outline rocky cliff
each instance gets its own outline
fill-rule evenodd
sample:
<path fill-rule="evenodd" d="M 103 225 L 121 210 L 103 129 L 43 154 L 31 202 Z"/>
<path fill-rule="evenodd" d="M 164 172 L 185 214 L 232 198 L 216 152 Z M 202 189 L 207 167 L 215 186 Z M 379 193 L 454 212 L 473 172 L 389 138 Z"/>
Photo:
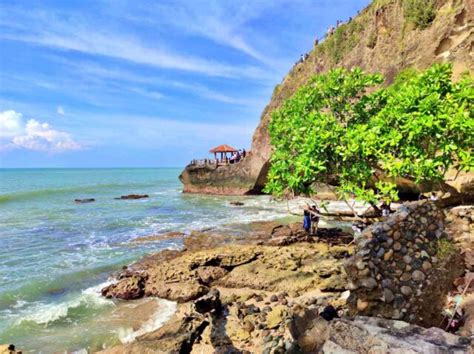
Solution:
<path fill-rule="evenodd" d="M 340 26 L 336 32 L 320 44 L 316 44 L 305 61 L 294 66 L 280 84 L 275 87 L 271 100 L 262 113 L 261 120 L 254 134 L 252 144 L 252 154 L 244 161 L 238 165 L 221 166 L 213 170 L 203 170 L 186 168 L 181 177 L 186 192 L 196 192 L 230 194 L 246 194 L 260 191 L 264 186 L 272 148 L 268 132 L 268 126 L 272 112 L 277 108 L 314 74 L 324 72 L 336 66 L 353 67 L 358 66 L 369 72 L 379 72 L 385 75 L 387 85 L 393 81 L 397 73 L 406 68 L 424 69 L 436 62 L 448 61 L 453 63 L 453 71 L 456 78 L 466 71 L 472 74 L 474 70 L 474 0 L 434 0 L 434 19 L 425 26 L 415 26 L 402 0 L 375 0 L 351 21 Z M 474 192 L 473 175 L 469 176 L 457 176 L 455 181 L 448 182 L 458 190 Z"/>

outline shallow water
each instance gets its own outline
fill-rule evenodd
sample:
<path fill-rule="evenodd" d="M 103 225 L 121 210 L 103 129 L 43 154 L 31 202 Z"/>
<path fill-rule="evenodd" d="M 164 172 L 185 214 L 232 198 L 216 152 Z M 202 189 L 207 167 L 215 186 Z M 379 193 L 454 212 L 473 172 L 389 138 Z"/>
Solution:
<path fill-rule="evenodd" d="M 166 248 L 179 248 L 181 241 L 169 240 L 141 243 L 130 243 L 134 238 L 171 231 L 188 231 L 216 228 L 232 232 L 246 229 L 242 226 L 253 221 L 280 219 L 288 216 L 286 203 L 271 202 L 268 196 L 238 197 L 183 195 L 178 178 L 179 169 L 15 169 L 0 171 L 0 343 L 14 343 L 25 351 L 40 351 L 44 353 L 82 349 L 95 350 L 131 339 L 135 334 L 156 328 L 172 311 L 174 304 L 158 300 L 145 306 L 155 306 L 152 318 L 139 325 L 130 321 L 126 308 L 135 304 L 111 301 L 100 297 L 99 292 L 112 272 L 144 255 Z M 150 198 L 142 200 L 114 200 L 115 197 L 132 193 L 149 194 Z M 85 204 L 74 204 L 75 198 L 95 198 L 96 202 Z M 230 206 L 229 201 L 244 201 L 244 206 Z"/>

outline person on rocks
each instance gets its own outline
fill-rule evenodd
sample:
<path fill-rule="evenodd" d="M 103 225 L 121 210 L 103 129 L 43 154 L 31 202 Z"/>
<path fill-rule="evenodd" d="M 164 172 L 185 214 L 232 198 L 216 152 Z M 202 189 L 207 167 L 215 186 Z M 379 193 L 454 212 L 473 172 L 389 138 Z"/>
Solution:
<path fill-rule="evenodd" d="M 308 206 L 304 208 L 303 215 L 303 227 L 305 231 L 309 234 L 310 234 L 311 228 L 311 218 L 310 207 Z"/>
<path fill-rule="evenodd" d="M 391 212 L 390 205 L 384 200 L 383 200 L 381 205 L 380 208 L 382 216 L 383 217 L 387 217 L 389 216 Z"/>
<path fill-rule="evenodd" d="M 438 200 L 438 196 L 437 196 L 436 192 L 432 191 L 434 192 L 431 192 L 430 199 L 432 201 L 436 201 Z"/>
<path fill-rule="evenodd" d="M 246 149 L 243 149 L 242 152 L 242 158 L 245 158 L 247 154 Z"/>
<path fill-rule="evenodd" d="M 320 213 L 319 211 L 315 205 L 313 205 L 310 210 L 311 216 L 311 235 L 316 236 L 317 231 L 320 218 Z"/>

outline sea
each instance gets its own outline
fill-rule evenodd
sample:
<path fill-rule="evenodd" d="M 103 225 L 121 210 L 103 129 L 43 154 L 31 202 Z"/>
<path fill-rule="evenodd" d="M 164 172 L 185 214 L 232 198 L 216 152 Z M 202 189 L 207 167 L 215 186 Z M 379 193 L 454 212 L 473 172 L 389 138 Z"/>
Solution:
<path fill-rule="evenodd" d="M 288 216 L 287 203 L 274 202 L 267 196 L 233 197 L 183 194 L 178 177 L 181 170 L 172 168 L 118 169 L 0 169 L 0 344 L 14 344 L 25 353 L 91 352 L 132 340 L 137 336 L 157 328 L 173 314 L 177 304 L 156 298 L 130 302 L 109 300 L 100 296 L 100 290 L 111 281 L 111 274 L 146 255 L 165 249 L 176 249 L 182 247 L 181 240 L 158 240 L 151 242 L 133 242 L 136 238 L 174 231 L 188 233 L 194 230 L 219 229 L 234 234 L 253 221 L 283 219 Z M 118 200 L 114 198 L 129 194 L 148 194 L 150 198 L 135 200 Z M 74 199 L 95 198 L 93 203 L 77 204 Z M 231 201 L 242 201 L 244 205 L 232 206 Z"/>
<path fill-rule="evenodd" d="M 152 297 L 135 301 L 121 301 L 106 299 L 100 295 L 100 290 L 111 282 L 113 273 L 147 255 L 165 249 L 178 249 L 182 247 L 182 240 L 165 239 L 148 242 L 133 242 L 138 238 L 174 231 L 189 233 L 193 231 L 217 230 L 233 235 L 240 235 L 248 231 L 248 225 L 253 221 L 290 220 L 289 209 L 300 210 L 302 201 L 281 202 L 272 200 L 269 196 L 219 196 L 184 194 L 178 178 L 181 169 L 169 168 L 147 168 L 139 169 L 118 168 L 114 169 L 0 169 L 0 344 L 14 344 L 25 353 L 61 353 L 66 352 L 87 353 L 132 341 L 135 337 L 158 328 L 175 312 L 176 303 Z M 118 200 L 114 198 L 129 194 L 147 194 L 150 198 L 134 200 Z M 74 199 L 95 198 L 93 203 L 77 204 Z M 332 209 L 341 209 L 345 206 L 336 201 Z M 239 201 L 244 205 L 230 204 Z"/>

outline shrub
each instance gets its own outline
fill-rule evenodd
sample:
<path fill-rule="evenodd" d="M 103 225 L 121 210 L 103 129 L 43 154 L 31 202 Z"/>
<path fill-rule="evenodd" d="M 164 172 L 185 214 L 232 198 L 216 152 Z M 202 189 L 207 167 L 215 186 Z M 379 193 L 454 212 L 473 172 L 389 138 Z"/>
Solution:
<path fill-rule="evenodd" d="M 465 77 L 456 84 L 451 79 L 452 69 L 449 64 L 438 64 L 421 73 L 409 70 L 403 72 L 391 88 L 379 88 L 384 79 L 381 75 L 364 73 L 359 67 L 349 71 L 338 67 L 325 74 L 315 76 L 272 114 L 269 130 L 274 151 L 271 158 L 271 166 L 265 191 L 280 196 L 311 193 L 312 182 L 330 183 L 337 182 L 337 192 L 341 198 L 355 197 L 373 204 L 382 198 L 391 201 L 397 199 L 396 186 L 392 181 L 399 177 L 408 178 L 418 183 L 427 182 L 441 182 L 449 167 L 459 170 L 474 170 L 474 159 L 472 149 L 474 145 L 474 88 L 472 77 Z M 380 178 L 380 170 L 386 177 Z"/>
<path fill-rule="evenodd" d="M 434 0 L 403 0 L 403 9 L 406 20 L 414 24 L 416 28 L 423 29 L 427 28 L 431 24 L 434 19 L 436 15 L 435 7 L 433 1 Z"/>

